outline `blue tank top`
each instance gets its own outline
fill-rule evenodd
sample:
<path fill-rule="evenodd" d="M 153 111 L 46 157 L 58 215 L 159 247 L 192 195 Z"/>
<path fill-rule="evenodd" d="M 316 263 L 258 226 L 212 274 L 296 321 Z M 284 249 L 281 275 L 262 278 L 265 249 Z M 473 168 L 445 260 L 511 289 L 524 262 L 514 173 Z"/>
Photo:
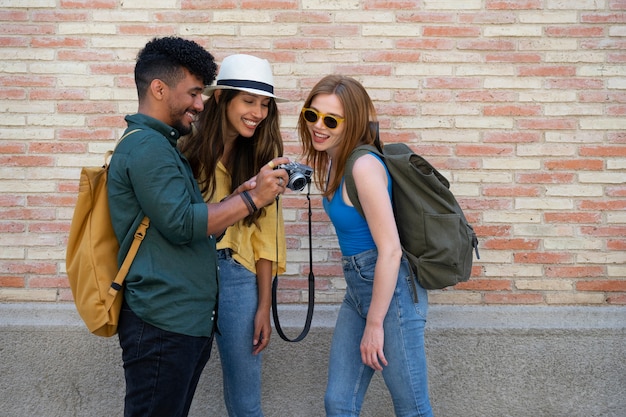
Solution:
<path fill-rule="evenodd" d="M 361 216 L 355 208 L 344 203 L 342 195 L 344 184 L 344 178 L 342 178 L 340 185 L 330 201 L 326 198 L 323 199 L 323 205 L 326 212 L 334 226 L 338 239 L 341 251 L 343 256 L 352 256 L 362 252 L 376 247 L 367 223 L 365 219 Z M 392 182 L 388 170 L 384 167 L 387 173 L 388 183 L 388 192 L 391 199 L 392 187 Z M 376 154 L 369 153 L 373 155 L 384 165 L 382 161 Z"/>

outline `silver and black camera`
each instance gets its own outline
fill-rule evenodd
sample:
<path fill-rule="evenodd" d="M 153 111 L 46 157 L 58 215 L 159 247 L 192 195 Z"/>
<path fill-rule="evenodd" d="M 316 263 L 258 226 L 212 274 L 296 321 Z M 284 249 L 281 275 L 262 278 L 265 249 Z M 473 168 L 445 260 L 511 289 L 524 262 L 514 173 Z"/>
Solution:
<path fill-rule="evenodd" d="M 309 166 L 293 161 L 286 164 L 281 164 L 276 167 L 276 169 L 284 169 L 287 171 L 289 178 L 287 185 L 288 188 L 295 191 L 302 191 L 311 180 L 311 177 L 313 173 L 313 169 Z"/>

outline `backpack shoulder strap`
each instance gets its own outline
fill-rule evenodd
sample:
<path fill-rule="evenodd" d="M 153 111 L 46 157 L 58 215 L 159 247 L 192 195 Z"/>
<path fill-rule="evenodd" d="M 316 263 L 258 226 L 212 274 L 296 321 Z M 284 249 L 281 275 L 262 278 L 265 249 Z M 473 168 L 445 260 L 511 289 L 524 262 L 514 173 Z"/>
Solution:
<path fill-rule="evenodd" d="M 385 155 L 378 150 L 374 145 L 360 145 L 353 150 L 347 160 L 344 172 L 344 177 L 346 189 L 350 200 L 362 217 L 365 217 L 359 200 L 352 170 L 355 162 L 360 157 L 371 152 L 379 156 L 385 162 Z"/>

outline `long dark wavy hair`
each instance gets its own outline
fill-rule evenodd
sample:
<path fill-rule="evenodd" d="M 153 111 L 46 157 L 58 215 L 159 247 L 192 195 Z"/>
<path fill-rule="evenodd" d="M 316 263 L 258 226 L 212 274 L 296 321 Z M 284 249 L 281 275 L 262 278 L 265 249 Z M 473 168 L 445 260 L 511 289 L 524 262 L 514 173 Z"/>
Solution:
<path fill-rule="evenodd" d="M 339 188 L 347 159 L 354 148 L 362 144 L 374 144 L 376 137 L 376 131 L 373 127 L 376 120 L 376 112 L 370 97 L 364 87 L 355 79 L 341 75 L 328 75 L 320 80 L 312 89 L 307 98 L 303 107 L 310 107 L 312 101 L 318 94 L 332 94 L 337 96 L 344 108 L 344 129 L 340 152 L 332 162 L 335 167 L 334 176 L 327 179 L 330 159 L 326 152 L 319 152 L 314 149 L 307 123 L 302 114 L 300 114 L 297 127 L 302 144 L 303 154 L 307 161 L 314 169 L 315 182 L 325 197 L 329 197 Z"/>
<path fill-rule="evenodd" d="M 180 151 L 188 158 L 203 195 L 208 195 L 208 199 L 213 197 L 216 187 L 215 170 L 224 153 L 224 138 L 228 128 L 227 108 L 231 100 L 242 91 L 223 89 L 217 101 L 214 93 L 208 100 L 203 110 L 200 114 L 193 133 L 179 142 Z M 224 165 L 231 176 L 231 193 L 243 183 L 258 173 L 261 167 L 274 158 L 283 154 L 283 144 L 280 132 L 280 122 L 279 113 L 275 100 L 270 98 L 267 117 L 258 125 L 252 138 L 246 138 L 238 137 L 233 148 L 231 157 Z M 245 225 L 251 225 L 266 212 L 262 208 L 244 219 Z"/>

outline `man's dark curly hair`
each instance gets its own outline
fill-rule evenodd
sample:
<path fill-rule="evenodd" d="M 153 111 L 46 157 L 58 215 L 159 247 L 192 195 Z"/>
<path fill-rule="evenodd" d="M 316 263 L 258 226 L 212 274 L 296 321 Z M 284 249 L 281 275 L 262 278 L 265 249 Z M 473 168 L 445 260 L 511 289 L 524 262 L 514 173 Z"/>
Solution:
<path fill-rule="evenodd" d="M 184 78 L 183 68 L 187 69 L 190 73 L 202 79 L 205 85 L 211 85 L 216 76 L 217 68 L 213 56 L 196 42 L 178 37 L 153 38 L 138 54 L 135 69 L 135 81 L 139 98 L 142 99 L 145 95 L 151 82 L 155 79 L 159 79 L 168 85 L 174 86 Z"/>

